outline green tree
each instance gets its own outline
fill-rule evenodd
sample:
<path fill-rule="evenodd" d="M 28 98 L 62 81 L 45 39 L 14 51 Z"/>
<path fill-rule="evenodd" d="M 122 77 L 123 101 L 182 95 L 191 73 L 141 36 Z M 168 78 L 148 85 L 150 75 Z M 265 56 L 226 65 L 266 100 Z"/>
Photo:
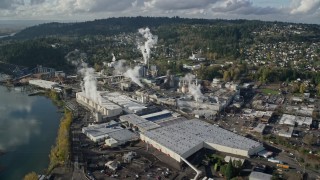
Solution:
<path fill-rule="evenodd" d="M 298 83 L 294 83 L 292 86 L 291 91 L 292 93 L 296 93 L 299 92 L 300 88 L 299 84 Z"/>
<path fill-rule="evenodd" d="M 235 175 L 235 171 L 232 161 L 230 160 L 226 168 L 225 175 L 226 179 L 228 180 L 232 179 Z"/>
<path fill-rule="evenodd" d="M 223 79 L 225 82 L 230 81 L 231 77 L 231 75 L 230 71 L 224 71 L 223 75 Z"/>
<path fill-rule="evenodd" d="M 35 172 L 31 172 L 27 174 L 26 174 L 23 179 L 26 180 L 38 180 L 38 176 Z"/>
<path fill-rule="evenodd" d="M 307 88 L 305 84 L 303 83 L 300 84 L 299 92 L 302 93 L 306 92 L 306 88 Z"/>
<path fill-rule="evenodd" d="M 316 87 L 317 93 L 319 97 L 320 95 L 320 82 Z"/>
<path fill-rule="evenodd" d="M 65 164 L 69 158 L 70 149 L 69 132 L 70 127 L 72 120 L 72 114 L 70 111 L 66 110 L 63 118 L 61 121 L 60 126 L 58 131 L 58 135 L 56 141 L 56 145 L 53 147 L 52 148 L 49 157 L 50 158 L 49 171 L 51 171 L 54 167 Z"/>
<path fill-rule="evenodd" d="M 100 72 L 102 70 L 102 66 L 99 64 L 98 63 L 94 63 L 94 67 L 95 71 Z"/>
<path fill-rule="evenodd" d="M 317 137 L 315 135 L 311 134 L 306 134 L 303 138 L 303 142 L 308 145 L 311 145 L 316 143 L 317 139 Z"/>

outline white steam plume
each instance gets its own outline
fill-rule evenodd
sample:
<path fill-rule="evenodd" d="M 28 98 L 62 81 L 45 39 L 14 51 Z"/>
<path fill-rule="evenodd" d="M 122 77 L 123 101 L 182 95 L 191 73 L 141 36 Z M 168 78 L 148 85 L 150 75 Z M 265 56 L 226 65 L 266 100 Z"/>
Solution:
<path fill-rule="evenodd" d="M 112 54 L 112 58 L 113 56 L 112 61 L 113 62 L 117 61 L 116 60 L 116 58 L 113 52 Z"/>
<path fill-rule="evenodd" d="M 73 50 L 75 51 L 70 51 L 65 57 L 66 60 L 70 63 L 78 68 L 82 66 L 82 63 L 86 61 L 87 59 L 87 54 L 85 53 L 80 52 L 78 49 Z"/>
<path fill-rule="evenodd" d="M 188 75 L 187 73 L 183 79 L 184 81 L 188 83 L 188 90 L 189 94 L 193 96 L 196 101 L 197 101 L 204 96 L 201 91 L 201 84 L 197 85 L 191 82 L 195 79 L 195 75 L 188 73 Z"/>
<path fill-rule="evenodd" d="M 141 67 L 137 66 L 136 65 L 133 69 L 131 68 L 128 69 L 123 75 L 128 78 L 129 78 L 135 83 L 141 87 L 144 87 L 142 83 L 140 81 L 139 72 Z"/>
<path fill-rule="evenodd" d="M 85 93 L 86 97 L 96 102 L 98 102 L 100 98 L 99 99 L 99 94 L 97 90 L 97 81 L 94 75 L 95 70 L 93 68 L 89 68 L 86 63 L 82 63 L 82 68 L 79 72 L 84 76 L 83 80 L 81 84 L 82 91 Z"/>
<path fill-rule="evenodd" d="M 151 48 L 152 48 L 157 44 L 158 38 L 157 36 L 153 36 L 148 27 L 144 29 L 142 28 L 138 30 L 139 32 L 146 40 L 144 43 L 145 44 L 139 44 L 138 46 L 138 50 L 139 48 L 142 54 L 143 54 L 144 64 L 147 65 L 149 61 L 151 52 Z"/>
<path fill-rule="evenodd" d="M 115 62 L 114 66 L 114 70 L 113 74 L 116 75 L 122 75 L 126 77 L 127 78 L 131 79 L 131 81 L 135 83 L 141 87 L 144 87 L 142 83 L 140 81 L 140 76 L 139 72 L 141 67 L 140 66 L 136 66 L 132 69 L 133 68 L 129 68 L 124 64 L 126 64 L 126 60 L 119 60 Z"/>
<path fill-rule="evenodd" d="M 199 85 L 191 84 L 189 84 L 188 88 L 189 92 L 189 94 L 193 96 L 195 100 L 195 101 L 199 101 L 199 99 L 203 97 L 203 95 L 201 91 L 201 87 L 200 83 Z"/>
<path fill-rule="evenodd" d="M 126 60 L 122 60 L 124 59 L 116 61 L 113 67 L 114 67 L 114 69 L 113 74 L 116 75 L 120 75 L 124 74 L 127 70 L 127 67 L 125 66 Z"/>
<path fill-rule="evenodd" d="M 183 79 L 183 81 L 184 81 L 189 84 L 191 84 L 192 80 L 195 79 L 195 75 L 194 75 L 190 73 L 188 73 L 188 75 L 187 73 Z"/>

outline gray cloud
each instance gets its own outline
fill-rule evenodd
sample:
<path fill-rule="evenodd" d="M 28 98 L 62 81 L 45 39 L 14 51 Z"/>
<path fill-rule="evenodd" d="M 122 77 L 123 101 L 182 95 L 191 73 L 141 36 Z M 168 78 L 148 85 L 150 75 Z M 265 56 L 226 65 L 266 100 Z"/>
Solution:
<path fill-rule="evenodd" d="M 32 5 L 35 5 L 40 4 L 45 2 L 45 0 L 30 0 L 30 4 Z"/>
<path fill-rule="evenodd" d="M 11 9 L 15 7 L 15 6 L 24 5 L 24 0 L 1 0 L 0 3 L 0 9 Z"/>
<path fill-rule="evenodd" d="M 101 18 L 124 16 L 176 16 L 194 18 L 220 18 L 229 19 L 240 18 L 247 19 L 274 20 L 313 23 L 319 23 L 319 14 L 320 0 L 293 0 L 285 6 L 281 3 L 282 7 L 267 6 L 268 3 L 259 4 L 251 2 L 254 0 L 0 0 L 0 19 L 29 19 L 78 20 L 89 20 Z M 274 5 L 276 0 L 272 0 Z"/>
<path fill-rule="evenodd" d="M 164 10 L 170 10 L 187 9 L 200 8 L 204 8 L 210 5 L 211 4 L 215 3 L 220 0 L 146 0 L 145 3 L 145 5 L 146 7 L 157 8 Z"/>
<path fill-rule="evenodd" d="M 261 15 L 269 14 L 282 13 L 282 10 L 280 9 L 275 8 L 271 7 L 261 7 L 253 6 L 252 2 L 248 0 L 229 0 L 222 3 L 216 7 L 214 7 L 211 9 L 215 12 L 222 12 L 227 13 L 227 12 L 235 14 L 250 15 L 250 14 Z"/>
<path fill-rule="evenodd" d="M 135 0 L 97 0 L 96 2 L 89 11 L 92 12 L 109 11 L 120 11 L 125 10 L 133 6 L 132 4 L 135 3 Z"/>

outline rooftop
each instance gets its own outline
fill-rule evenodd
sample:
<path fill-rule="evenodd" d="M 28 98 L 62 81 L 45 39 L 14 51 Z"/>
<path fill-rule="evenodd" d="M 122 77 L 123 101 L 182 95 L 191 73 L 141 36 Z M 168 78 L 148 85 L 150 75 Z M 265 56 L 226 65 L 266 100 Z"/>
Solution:
<path fill-rule="evenodd" d="M 82 128 L 82 132 L 86 134 L 90 134 L 91 136 L 96 137 L 102 136 L 109 133 L 123 129 L 124 128 L 118 127 L 111 127 L 109 126 L 113 124 L 108 123 L 104 123 L 102 124 L 89 125 L 88 127 L 84 127 Z"/>
<path fill-rule="evenodd" d="M 99 137 L 110 137 L 118 141 L 127 141 L 133 139 L 138 138 L 138 135 L 132 132 L 127 129 L 124 129 L 118 126 L 113 126 L 117 124 L 115 121 L 110 121 L 112 122 L 108 123 L 89 125 L 88 127 L 84 127 L 82 128 L 82 132 L 87 135 L 89 135 L 96 138 Z"/>
<path fill-rule="evenodd" d="M 133 112 L 136 112 L 143 109 L 144 109 L 148 108 L 138 103 L 133 99 L 125 95 L 123 95 L 117 92 L 103 92 L 105 93 L 101 93 L 101 96 L 121 106 L 122 107 L 127 109 Z"/>
<path fill-rule="evenodd" d="M 159 128 L 149 131 L 144 132 L 143 134 L 151 139 L 168 148 L 180 155 L 182 155 L 192 148 L 197 146 L 202 143 L 208 143 L 217 144 L 228 147 L 238 149 L 245 150 L 249 150 L 256 147 L 260 146 L 261 144 L 257 142 L 226 130 L 196 119 L 192 120 L 188 120 L 173 124 L 165 127 Z"/>
<path fill-rule="evenodd" d="M 294 123 L 296 123 L 301 126 L 302 125 L 311 125 L 312 123 L 312 119 L 311 117 L 295 116 L 296 115 L 283 114 L 279 122 L 279 124 L 294 125 L 296 124 Z"/>
<path fill-rule="evenodd" d="M 115 109 L 121 109 L 121 107 L 116 104 L 113 103 L 109 101 L 102 96 L 98 97 L 98 100 L 94 101 L 93 99 L 94 102 L 102 107 L 112 110 Z M 88 99 L 89 99 L 85 92 L 78 92 L 77 94 L 80 96 L 84 97 Z M 101 96 L 101 91 L 100 94 Z"/>
<path fill-rule="evenodd" d="M 111 132 L 110 134 L 109 132 L 109 137 L 110 137 L 118 141 L 128 141 L 130 140 L 139 138 L 140 137 L 136 134 L 126 129 L 122 129 L 120 130 Z"/>
<path fill-rule="evenodd" d="M 281 128 L 278 133 L 279 136 L 286 137 L 291 137 L 294 129 L 294 127 L 283 127 L 285 128 Z"/>
<path fill-rule="evenodd" d="M 39 80 L 29 80 L 29 84 L 30 84 L 43 88 L 48 89 L 50 89 L 54 86 L 59 84 L 56 83 L 51 81 Z"/>
<path fill-rule="evenodd" d="M 133 125 L 139 128 L 140 131 L 145 131 L 153 129 L 160 127 L 161 126 L 155 123 L 142 118 L 142 117 L 139 116 L 134 114 L 127 114 L 129 115 L 124 115 L 119 117 L 120 121 L 123 122 L 128 122 L 128 123 Z"/>
<path fill-rule="evenodd" d="M 272 175 L 264 173 L 254 171 L 250 174 L 249 179 L 250 180 L 271 180 L 272 176 Z"/>
<path fill-rule="evenodd" d="M 154 121 L 159 120 L 158 117 L 162 117 L 166 118 L 169 116 L 169 117 L 172 116 L 171 112 L 167 110 L 162 110 L 162 111 L 154 113 L 149 114 L 142 116 L 141 117 L 145 119 Z M 165 117 L 166 115 L 167 117 Z M 160 118 L 162 119 L 164 118 Z"/>
<path fill-rule="evenodd" d="M 254 128 L 254 131 L 261 133 L 263 132 L 266 126 L 266 124 L 260 123 Z"/>

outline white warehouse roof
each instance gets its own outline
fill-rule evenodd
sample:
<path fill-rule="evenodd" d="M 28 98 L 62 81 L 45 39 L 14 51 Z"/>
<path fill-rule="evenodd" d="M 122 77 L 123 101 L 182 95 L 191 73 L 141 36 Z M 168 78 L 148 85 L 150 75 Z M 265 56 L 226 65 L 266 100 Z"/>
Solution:
<path fill-rule="evenodd" d="M 160 127 L 161 126 L 155 123 L 142 118 L 142 117 L 139 116 L 134 114 L 127 114 L 129 115 L 124 115 L 119 117 L 120 121 L 123 122 L 128 122 L 128 123 L 133 125 L 139 128 L 140 131 L 145 131 L 153 129 Z"/>
<path fill-rule="evenodd" d="M 237 150 L 241 151 L 241 155 L 248 156 L 249 152 L 257 148 L 262 148 L 262 144 L 234 133 L 199 120 L 195 119 L 185 121 L 164 127 L 144 132 L 141 136 L 144 136 L 161 145 L 179 155 L 185 158 L 190 155 L 190 150 L 196 148 L 210 147 L 216 149 L 224 149 L 229 148 L 234 150 L 225 150 L 230 153 L 237 152 Z"/>
<path fill-rule="evenodd" d="M 90 100 L 91 101 L 92 101 L 96 104 L 94 105 L 99 105 L 103 108 L 107 108 L 109 110 L 118 110 L 120 109 L 122 111 L 121 107 L 114 103 L 109 101 L 102 96 L 100 95 L 103 93 L 99 92 L 100 96 L 98 96 L 98 100 L 96 101 L 91 100 L 91 99 L 86 96 L 85 92 L 78 92 L 77 95 L 77 99 L 81 100 L 85 102 Z M 97 110 L 101 108 L 99 106 L 99 108 Z M 85 101 L 83 100 L 84 98 L 85 100 Z M 97 108 L 96 106 L 95 109 Z"/>
<path fill-rule="evenodd" d="M 47 89 L 51 89 L 55 86 L 59 84 L 51 81 L 39 80 L 29 80 L 29 84 L 37 86 L 43 88 Z"/>
<path fill-rule="evenodd" d="M 135 100 L 125 95 L 123 95 L 117 92 L 103 92 L 105 93 L 101 93 L 101 96 L 119 105 L 124 108 L 126 108 L 131 111 L 135 113 L 139 111 L 148 108 L 136 102 L 135 101 Z"/>
<path fill-rule="evenodd" d="M 118 141 L 128 141 L 133 139 L 138 138 L 138 136 L 132 132 L 126 129 L 124 129 L 118 126 L 111 127 L 107 127 L 113 124 L 107 123 L 102 123 L 104 124 L 91 125 L 82 128 L 82 132 L 88 136 L 91 140 L 96 141 L 94 142 L 100 141 L 108 137 L 112 138 Z"/>

